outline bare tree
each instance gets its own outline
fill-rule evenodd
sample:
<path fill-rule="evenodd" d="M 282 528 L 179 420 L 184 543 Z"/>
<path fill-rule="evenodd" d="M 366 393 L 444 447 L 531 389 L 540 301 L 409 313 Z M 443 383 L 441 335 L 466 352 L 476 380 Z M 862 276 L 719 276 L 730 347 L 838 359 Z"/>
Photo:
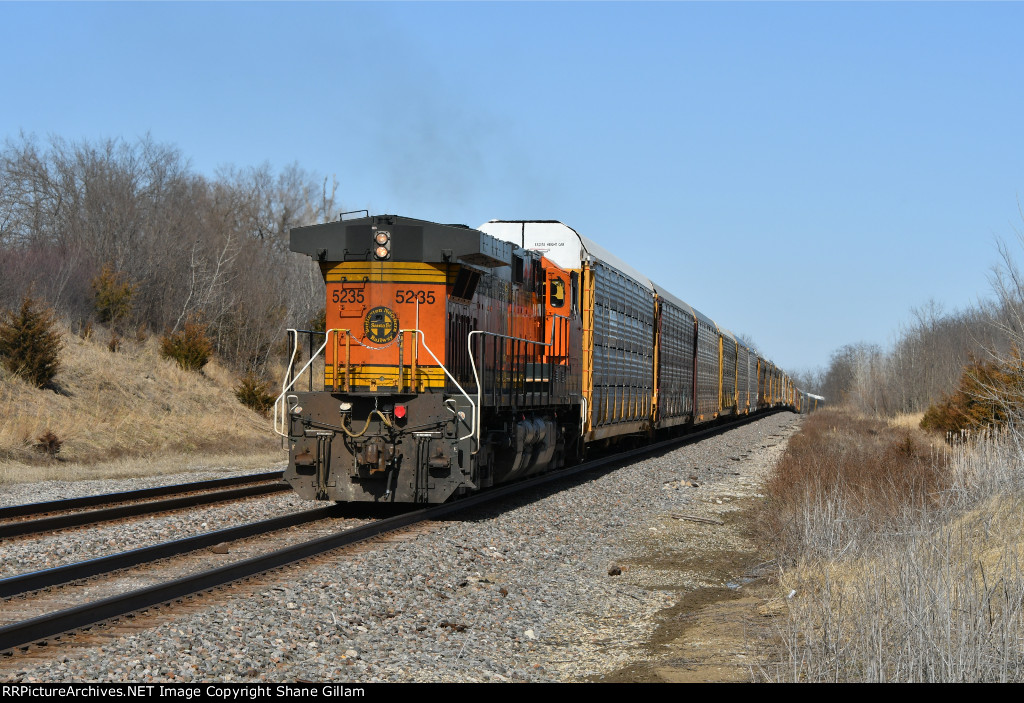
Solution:
<path fill-rule="evenodd" d="M 323 282 L 314 264 L 288 251 L 288 231 L 294 226 L 324 221 L 337 211 L 337 180 L 318 177 L 293 164 L 276 173 L 267 163 L 251 169 L 225 168 L 210 180 L 192 172 L 180 151 L 146 136 L 134 142 L 115 140 L 73 143 L 54 137 L 44 144 L 24 135 L 7 140 L 0 152 L 0 262 L 5 274 L 0 280 L 0 304 L 13 305 L 30 286 L 70 320 L 92 316 L 90 283 L 104 266 L 134 286 L 131 323 L 157 330 L 178 329 L 186 318 L 200 315 L 208 325 L 219 352 L 230 362 L 249 368 L 265 363 L 274 340 L 283 336 L 283 328 L 305 322 L 323 303 Z"/>

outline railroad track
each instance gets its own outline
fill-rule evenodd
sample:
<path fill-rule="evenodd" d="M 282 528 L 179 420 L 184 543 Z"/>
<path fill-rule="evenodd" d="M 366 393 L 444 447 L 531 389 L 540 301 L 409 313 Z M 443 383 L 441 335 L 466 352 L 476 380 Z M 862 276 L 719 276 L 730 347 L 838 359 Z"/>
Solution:
<path fill-rule="evenodd" d="M 758 415 L 647 446 L 542 475 L 456 501 L 372 521 L 215 568 L 6 625 L 0 627 L 0 652 L 9 654 L 36 644 L 46 644 L 62 635 L 158 606 L 182 601 L 189 597 L 428 520 L 437 520 L 493 503 L 585 472 L 608 468 L 685 443 L 707 438 L 765 416 Z M 8 598 L 7 604 L 13 603 L 12 596 L 118 570 L 246 537 L 258 536 L 293 525 L 343 516 L 344 506 L 332 506 L 284 517 L 94 560 L 1 580 L 0 593 Z"/>
<path fill-rule="evenodd" d="M 218 502 L 235 500 L 287 490 L 289 486 L 282 482 L 282 472 L 278 471 L 140 490 L 0 508 L 0 538 L 6 538 L 51 532 L 56 530 L 85 526 L 130 517 L 183 509 Z"/>
<path fill-rule="evenodd" d="M 336 505 L 292 514 L 198 535 L 84 561 L 0 579 L 0 598 L 7 598 L 39 590 L 46 589 L 108 573 L 146 564 L 247 538 L 338 516 L 340 512 Z"/>

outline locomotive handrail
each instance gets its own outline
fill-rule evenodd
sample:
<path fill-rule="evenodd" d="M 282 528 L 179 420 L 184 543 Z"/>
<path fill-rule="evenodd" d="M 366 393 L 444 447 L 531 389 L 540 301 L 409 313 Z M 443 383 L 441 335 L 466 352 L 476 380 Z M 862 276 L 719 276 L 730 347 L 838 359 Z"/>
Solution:
<path fill-rule="evenodd" d="M 471 431 L 464 436 L 458 437 L 460 441 L 473 437 L 476 447 L 474 453 L 479 450 L 481 429 L 482 386 L 472 346 L 472 336 L 476 334 L 546 347 L 554 347 L 556 332 L 562 331 L 571 320 L 570 316 L 551 314 L 552 318 L 564 321 L 564 325 L 550 325 L 550 341 L 533 340 L 481 330 L 470 331 L 467 337 L 467 347 L 477 389 L 476 403 L 429 347 L 424 332 L 419 328 L 401 329 L 400 333 L 412 333 L 414 342 L 414 354 L 413 369 L 420 343 L 446 376 L 466 399 L 472 410 Z M 298 350 L 298 330 L 289 328 L 288 332 L 294 335 L 294 344 L 288 367 L 288 372 L 280 394 L 275 400 L 274 407 L 273 430 L 282 437 L 288 437 L 287 430 L 286 396 L 313 363 L 327 347 L 333 336 L 335 345 L 333 384 L 337 389 L 337 348 L 339 344 L 338 337 L 339 333 L 351 334 L 349 329 L 333 328 L 326 330 L 323 344 L 310 357 L 309 361 L 288 381 L 288 377 L 294 365 Z M 348 363 L 346 359 L 346 375 Z M 411 380 L 415 385 L 415 377 Z"/>
<path fill-rule="evenodd" d="M 273 429 L 277 434 L 287 438 L 289 434 L 278 429 L 279 425 L 278 419 L 280 414 L 280 427 L 286 430 L 286 413 L 279 411 L 279 407 L 283 410 L 285 398 L 288 393 L 320 354 L 324 351 L 330 341 L 333 331 L 336 344 L 338 332 L 350 333 L 348 329 L 333 328 L 325 331 L 325 341 L 315 353 L 311 353 L 309 361 L 288 382 L 288 378 L 293 367 L 298 350 L 298 330 L 289 328 L 286 332 L 294 334 L 294 344 L 281 394 L 276 399 L 274 405 Z M 335 385 L 337 379 L 336 368 L 335 370 Z M 337 357 L 335 357 L 335 367 L 337 364 Z"/>
<path fill-rule="evenodd" d="M 288 437 L 286 415 L 284 408 L 287 395 L 297 382 L 326 348 L 333 335 L 335 342 L 335 367 L 333 381 L 335 389 L 337 388 L 337 351 L 339 333 L 346 333 L 346 346 L 351 329 L 333 328 L 326 331 L 324 343 L 311 355 L 309 361 L 288 381 L 288 373 L 282 386 L 282 391 L 275 401 L 274 408 L 273 430 L 283 437 Z M 418 355 L 418 346 L 420 342 L 440 368 L 465 397 L 473 412 L 471 427 L 477 424 L 477 407 L 470 396 L 428 346 L 423 331 L 416 328 L 399 330 L 403 333 L 412 333 L 415 343 L 414 354 Z M 287 332 L 294 333 L 294 344 L 288 367 L 289 373 L 293 367 L 298 350 L 298 330 L 289 328 Z M 475 435 L 472 431 L 467 435 L 460 437 L 460 441 Z M 416 362 L 416 355 L 413 359 L 413 374 L 415 374 Z M 348 362 L 346 358 L 346 375 L 348 372 Z"/>
<path fill-rule="evenodd" d="M 454 384 L 467 400 L 473 411 L 473 418 L 471 423 L 471 427 L 475 427 L 478 418 L 477 407 L 470 396 L 428 346 L 425 340 L 425 336 L 421 329 L 404 329 L 400 332 L 412 332 L 415 336 L 417 343 L 422 343 L 423 347 L 430 355 L 442 370 L 448 378 Z M 463 437 L 459 437 L 459 442 L 476 434 L 472 431 Z M 418 345 L 415 349 L 418 354 Z M 479 443 L 477 440 L 477 448 L 479 448 Z"/>
<path fill-rule="evenodd" d="M 409 379 L 409 386 L 411 391 L 415 393 L 419 391 L 419 385 L 417 381 L 418 355 L 418 338 L 416 329 L 400 329 L 398 333 L 398 389 L 400 393 L 404 393 L 406 388 L 405 377 L 404 348 L 404 339 L 407 332 L 411 333 L 412 341 L 412 348 Z"/>
<path fill-rule="evenodd" d="M 505 335 L 484 330 L 473 330 L 467 334 L 467 348 L 477 389 L 477 402 L 482 409 L 482 386 L 476 364 L 471 339 L 474 334 L 486 335 L 503 339 L 547 347 L 554 346 L 556 325 L 551 325 L 551 342 L 532 340 Z M 479 416 L 483 413 L 476 413 L 474 406 L 474 427 L 475 441 L 478 451 L 480 446 L 480 427 Z M 572 317 L 555 314 L 550 317 L 569 322 Z"/>
<path fill-rule="evenodd" d="M 289 381 L 296 357 L 298 353 L 298 330 L 294 328 L 288 328 L 286 331 L 294 340 L 293 348 L 291 353 L 282 385 L 282 392 L 275 400 L 274 406 L 273 429 L 276 433 L 286 438 L 288 436 L 278 430 L 278 405 L 284 398 L 286 394 L 291 388 L 299 376 L 292 377 Z"/>

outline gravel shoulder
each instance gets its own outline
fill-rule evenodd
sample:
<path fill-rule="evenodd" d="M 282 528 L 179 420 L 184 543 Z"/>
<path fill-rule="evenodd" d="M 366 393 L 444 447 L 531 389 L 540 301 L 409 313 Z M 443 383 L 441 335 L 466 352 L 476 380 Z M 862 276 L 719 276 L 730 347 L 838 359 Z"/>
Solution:
<path fill-rule="evenodd" d="M 284 569 L 134 619 L 130 629 L 117 626 L 53 646 L 0 659 L 1 681 L 434 681 L 708 681 L 750 680 L 758 665 L 760 637 L 770 635 L 772 605 L 762 597 L 757 575 L 765 570 L 750 538 L 750 509 L 759 498 L 760 484 L 801 420 L 795 414 L 779 413 L 727 432 L 615 470 L 591 473 L 557 489 L 535 492 L 502 509 L 428 525 Z"/>

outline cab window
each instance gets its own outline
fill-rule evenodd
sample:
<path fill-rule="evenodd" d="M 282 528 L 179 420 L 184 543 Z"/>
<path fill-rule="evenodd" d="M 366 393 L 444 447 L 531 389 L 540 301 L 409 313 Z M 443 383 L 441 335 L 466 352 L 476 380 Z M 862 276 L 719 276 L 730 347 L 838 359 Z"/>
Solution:
<path fill-rule="evenodd" d="M 550 280 L 549 293 L 549 303 L 552 308 L 562 308 L 565 304 L 565 283 L 560 279 L 554 278 Z"/>

